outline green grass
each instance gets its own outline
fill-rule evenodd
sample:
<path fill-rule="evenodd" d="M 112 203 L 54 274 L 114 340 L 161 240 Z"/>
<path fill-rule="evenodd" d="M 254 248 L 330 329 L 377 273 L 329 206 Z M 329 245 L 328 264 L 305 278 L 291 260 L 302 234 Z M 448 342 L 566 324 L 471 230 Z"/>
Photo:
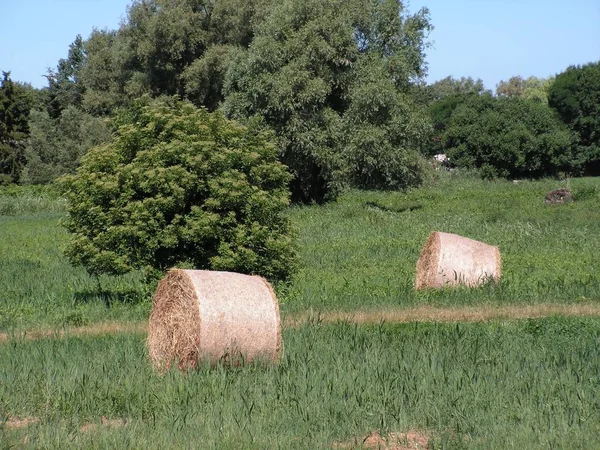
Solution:
<path fill-rule="evenodd" d="M 185 375 L 174 371 L 161 378 L 151 370 L 142 337 L 118 335 L 99 338 L 70 338 L 62 340 L 16 341 L 0 346 L 0 416 L 39 418 L 39 422 L 23 429 L 10 429 L 0 426 L 0 443 L 5 446 L 36 448 L 257 448 L 327 448 L 334 442 L 360 440 L 373 430 L 400 432 L 420 429 L 432 438 L 431 448 L 479 448 L 483 449 L 530 448 L 600 448 L 600 319 L 572 319 L 550 318 L 506 323 L 446 325 L 436 324 L 385 325 L 365 327 L 344 323 L 326 326 L 315 324 L 283 331 L 286 347 L 284 358 L 276 367 L 203 368 Z M 127 420 L 127 426 L 99 428 L 91 432 L 79 431 L 85 423 L 100 423 L 102 417 Z"/>
<path fill-rule="evenodd" d="M 361 441 L 370 431 L 395 432 L 419 430 L 432 437 L 430 448 L 600 448 L 600 318 L 557 318 L 472 324 L 417 324 L 362 327 L 346 323 L 325 326 L 315 322 L 297 329 L 284 329 L 285 355 L 276 367 L 204 368 L 185 375 L 174 371 L 161 378 L 151 369 L 143 336 L 128 335 L 0 342 L 0 419 L 33 417 L 39 420 L 26 428 L 14 429 L 0 424 L 0 448 L 329 448 L 333 442 Z M 317 311 L 401 308 L 427 304 L 442 306 L 598 302 L 600 298 L 600 179 L 570 180 L 577 202 L 550 208 L 543 203 L 545 193 L 566 183 L 553 180 L 520 183 L 490 182 L 444 174 L 429 186 L 408 193 L 350 192 L 328 206 L 292 207 L 288 213 L 298 230 L 301 270 L 290 283 L 277 285 L 283 314 Z M 147 320 L 150 304 L 139 274 L 114 279 L 101 278 L 101 287 L 81 268 L 71 267 L 60 252 L 68 236 L 59 224 L 65 205 L 51 190 L 13 189 L 0 192 L 0 331 L 78 326 L 106 320 Z M 428 234 L 435 230 L 456 233 L 500 246 L 504 261 L 502 282 L 477 289 L 456 289 L 414 293 L 415 264 Z M 94 431 L 80 431 L 85 424 L 100 424 L 102 417 L 127 420 L 126 426 L 98 426 Z"/>
<path fill-rule="evenodd" d="M 492 182 L 444 174 L 428 186 L 407 193 L 391 192 L 350 192 L 328 206 L 292 207 L 289 214 L 298 231 L 301 268 L 291 283 L 277 286 L 283 313 L 297 313 L 310 309 L 318 311 L 394 308 L 402 308 L 427 304 L 441 306 L 597 302 L 600 298 L 600 179 L 585 178 L 568 181 L 578 201 L 572 204 L 550 207 L 544 204 L 545 192 L 567 184 L 556 180 L 515 183 L 503 181 Z M 113 279 L 106 277 L 101 280 L 101 287 L 81 268 L 72 268 L 60 252 L 68 236 L 58 223 L 64 212 L 61 199 L 43 190 L 13 189 L 0 194 L 0 203 L 11 204 L 11 215 L 0 214 L 0 234 L 4 243 L 0 248 L 0 330 L 30 327 L 83 325 L 103 320 L 146 320 L 149 311 L 151 294 L 144 291 L 139 274 Z M 499 284 L 476 289 L 454 289 L 416 293 L 413 288 L 416 262 L 427 237 L 431 231 L 451 232 L 500 246 L 503 260 L 503 277 Z M 30 199 L 36 195 L 47 210 L 32 209 Z"/>
<path fill-rule="evenodd" d="M 547 206 L 543 201 L 547 192 L 567 183 L 554 180 L 518 183 L 460 178 L 448 174 L 429 186 L 408 193 L 352 192 L 342 196 L 337 202 L 323 206 L 292 208 L 291 216 L 299 231 L 299 245 L 303 266 L 285 299 L 288 311 L 372 308 L 405 307 L 426 304 L 440 306 L 498 304 L 529 304 L 545 302 L 560 302 L 599 301 L 600 294 L 600 179 L 574 179 L 568 182 L 578 201 L 561 206 Z M 455 289 L 417 293 L 413 289 L 416 263 L 427 236 L 433 231 L 450 232 L 500 246 L 503 262 L 502 283 L 480 289 Z"/>
<path fill-rule="evenodd" d="M 66 241 L 66 232 L 58 224 L 62 214 L 41 212 L 19 216 L 0 216 L 0 234 L 2 241 L 0 248 L 0 330 L 22 329 L 45 325 L 60 326 L 76 326 L 109 319 L 128 320 L 146 318 L 150 305 L 144 296 L 139 274 L 114 279 L 102 278 L 100 290 L 96 280 L 88 276 L 84 269 L 71 267 L 62 254 L 62 247 Z"/>

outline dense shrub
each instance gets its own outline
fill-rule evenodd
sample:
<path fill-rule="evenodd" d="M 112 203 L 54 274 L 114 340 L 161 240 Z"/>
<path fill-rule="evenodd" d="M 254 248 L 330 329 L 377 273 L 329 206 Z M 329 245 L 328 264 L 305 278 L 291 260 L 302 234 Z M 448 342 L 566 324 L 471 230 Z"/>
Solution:
<path fill-rule="evenodd" d="M 495 98 L 489 95 L 471 97 L 454 110 L 442 139 L 446 150 L 453 163 L 458 166 L 470 168 L 482 168 L 483 175 L 491 177 L 535 177 L 553 174 L 559 171 L 570 171 L 576 169 L 577 163 L 571 152 L 571 134 L 560 122 L 548 106 L 516 97 Z"/>
<path fill-rule="evenodd" d="M 159 271 L 175 266 L 254 273 L 271 278 L 285 278 L 290 274 L 295 258 L 288 222 L 281 212 L 287 207 L 289 174 L 278 161 L 275 147 L 265 134 L 227 120 L 219 113 L 210 113 L 189 103 L 168 98 L 152 102 L 146 98 L 119 114 L 115 121 L 117 129 L 115 139 L 109 144 L 92 149 L 84 158 L 75 175 L 65 177 L 60 183 L 69 201 L 67 227 L 71 237 L 66 253 L 72 263 L 82 265 L 92 274 L 121 274 L 143 267 Z"/>

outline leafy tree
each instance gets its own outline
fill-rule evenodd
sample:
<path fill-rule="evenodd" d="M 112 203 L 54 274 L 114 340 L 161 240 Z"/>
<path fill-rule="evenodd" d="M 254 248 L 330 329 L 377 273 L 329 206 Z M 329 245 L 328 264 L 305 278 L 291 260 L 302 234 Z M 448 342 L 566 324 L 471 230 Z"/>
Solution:
<path fill-rule="evenodd" d="M 585 169 L 589 174 L 600 175 L 600 61 L 580 66 L 571 66 L 557 76 L 549 91 L 549 105 L 556 110 L 563 122 L 567 124 L 577 137 L 576 151 L 578 158 L 584 162 Z"/>
<path fill-rule="evenodd" d="M 473 96 L 484 95 L 488 95 L 492 93 L 485 88 L 481 79 L 473 80 L 472 77 L 456 79 L 450 76 L 431 84 L 433 85 L 427 86 L 428 108 L 433 128 L 427 139 L 427 145 L 424 153 L 431 155 L 445 152 L 442 135 L 446 129 L 454 110 L 463 103 Z"/>
<path fill-rule="evenodd" d="M 236 47 L 245 48 L 252 41 L 254 25 L 262 20 L 271 0 L 135 0 L 128 9 L 127 20 L 115 31 L 94 31 L 85 43 L 86 63 L 81 70 L 81 83 L 85 91 L 83 101 L 84 109 L 93 114 L 108 114 L 121 106 L 127 105 L 140 96 L 146 94 L 156 97 L 163 95 L 176 95 L 189 98 L 198 106 L 202 105 L 212 110 L 223 100 L 222 91 L 224 74 L 230 60 L 230 51 Z"/>
<path fill-rule="evenodd" d="M 406 13 L 401 2 L 394 0 L 372 2 L 363 0 L 321 2 L 316 0 L 301 2 L 286 0 L 272 6 L 268 16 L 257 26 L 256 34 L 248 51 L 236 55 L 228 70 L 225 85 L 226 98 L 224 108 L 230 116 L 239 119 L 259 117 L 276 132 L 282 152 L 282 161 L 293 171 L 292 193 L 294 201 L 319 202 L 334 198 L 347 176 L 358 185 L 388 187 L 412 183 L 401 174 L 409 172 L 403 163 L 410 159 L 408 152 L 419 134 L 420 121 L 413 117 L 416 108 L 404 94 L 425 74 L 424 51 L 426 35 L 430 28 L 427 9 L 412 15 Z M 375 148 L 379 153 L 368 155 Z"/>
<path fill-rule="evenodd" d="M 513 76 L 507 81 L 502 80 L 496 87 L 496 95 L 508 97 L 519 97 L 540 103 L 548 104 L 548 91 L 553 81 L 553 77 L 547 78 L 539 78 L 532 76 L 526 79 L 519 76 Z"/>
<path fill-rule="evenodd" d="M 435 82 L 428 86 L 427 87 L 428 95 L 430 102 L 440 101 L 450 97 L 465 96 L 463 95 L 474 94 L 480 95 L 487 92 L 481 79 L 474 80 L 472 77 L 462 77 L 458 79 L 449 76 L 436 82 Z"/>
<path fill-rule="evenodd" d="M 73 106 L 68 106 L 61 114 L 58 119 L 52 119 L 47 111 L 32 111 L 29 120 L 30 134 L 25 151 L 27 162 L 22 178 L 22 182 L 34 184 L 44 184 L 52 182 L 61 175 L 73 173 L 78 166 L 81 159 L 87 152 L 91 148 L 107 142 L 111 139 L 111 133 L 105 122 L 101 119 L 92 117 Z"/>
<path fill-rule="evenodd" d="M 482 168 L 484 176 L 495 177 L 536 177 L 553 174 L 560 171 L 573 169 L 577 163 L 571 152 L 571 135 L 555 116 L 553 112 L 548 106 L 516 97 L 496 98 L 489 95 L 471 97 L 455 109 L 443 137 L 447 153 L 456 165 L 471 168 Z"/>
<path fill-rule="evenodd" d="M 201 269 L 226 270 L 260 274 L 270 278 L 284 278 L 291 274 L 295 260 L 288 222 L 282 214 L 289 201 L 287 186 L 289 175 L 277 160 L 276 149 L 265 134 L 251 124 L 247 128 L 227 120 L 219 113 L 211 113 L 172 98 L 150 102 L 146 97 L 119 114 L 115 120 L 116 136 L 111 143 L 92 149 L 84 158 L 75 175 L 65 177 L 61 183 L 69 202 L 69 214 L 66 226 L 72 237 L 66 252 L 71 263 L 83 265 L 91 274 L 123 274 L 141 267 L 161 272 L 178 264 Z"/>
<path fill-rule="evenodd" d="M 3 72 L 0 84 L 0 184 L 19 181 L 25 161 L 24 149 L 27 136 L 29 131 L 28 122 L 29 111 L 34 103 L 34 96 L 32 87 L 11 81 L 10 72 Z"/>

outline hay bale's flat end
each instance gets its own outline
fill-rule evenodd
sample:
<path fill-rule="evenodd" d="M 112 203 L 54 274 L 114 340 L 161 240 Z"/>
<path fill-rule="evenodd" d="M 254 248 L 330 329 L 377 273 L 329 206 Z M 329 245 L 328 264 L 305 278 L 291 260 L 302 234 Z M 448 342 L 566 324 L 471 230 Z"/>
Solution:
<path fill-rule="evenodd" d="M 273 362 L 278 359 L 282 348 L 281 329 L 278 302 L 270 285 L 264 278 L 229 272 L 173 269 L 160 282 L 154 297 L 148 332 L 148 346 L 151 361 L 157 370 L 166 371 L 174 362 L 182 370 L 193 368 L 204 361 L 214 365 L 219 362 L 232 365 L 256 361 Z"/>

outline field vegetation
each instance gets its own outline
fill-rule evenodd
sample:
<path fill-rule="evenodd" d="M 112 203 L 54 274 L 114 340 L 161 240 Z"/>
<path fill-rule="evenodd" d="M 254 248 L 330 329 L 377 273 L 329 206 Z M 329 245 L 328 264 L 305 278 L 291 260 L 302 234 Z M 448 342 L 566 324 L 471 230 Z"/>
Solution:
<path fill-rule="evenodd" d="M 578 176 L 600 174 L 600 61 L 572 67 L 549 79 L 515 76 L 500 82 L 494 95 L 479 79 L 448 77 L 428 85 L 426 53 L 433 24 L 427 7 L 411 12 L 403 0 L 243 0 L 134 0 L 116 30 L 94 30 L 88 38 L 77 36 L 41 90 L 14 80 L 3 70 L 0 84 L 0 450 L 7 448 L 256 448 L 392 448 L 410 449 L 600 448 L 600 180 Z M 271 280 L 280 303 L 285 351 L 278 364 L 207 367 L 157 374 L 149 361 L 145 340 L 155 282 L 172 266 L 259 274 Z M 454 233 L 500 247 L 503 277 L 480 287 L 415 291 L 415 266 L 428 235 L 434 231 Z M 544 203 L 545 194 L 557 188 L 569 189 L 576 201 L 552 206 Z M 392 447 L 383 440 L 387 435 L 413 441 Z"/>
<path fill-rule="evenodd" d="M 291 208 L 288 213 L 298 239 L 300 268 L 291 281 L 277 284 L 283 313 L 292 315 L 311 312 L 399 309 L 425 305 L 441 307 L 523 305 L 554 303 L 596 304 L 600 296 L 600 242 L 596 237 L 600 232 L 600 183 L 594 177 L 563 180 L 550 179 L 534 182 L 485 181 L 473 176 L 451 172 L 438 174 L 426 187 L 407 192 L 349 191 L 335 202 L 322 206 L 300 206 Z M 109 320 L 146 320 L 151 293 L 146 289 L 140 271 L 120 277 L 90 277 L 83 268 L 72 267 L 62 253 L 69 237 L 59 223 L 65 218 L 64 201 L 47 190 L 5 188 L 0 200 L 3 207 L 0 229 L 5 244 L 0 249 L 0 290 L 3 294 L 0 306 L 0 325 L 5 330 L 82 325 Z M 413 290 L 416 261 L 429 233 L 435 230 L 456 233 L 499 246 L 502 254 L 503 274 L 500 284 L 490 284 L 477 289 L 457 289 L 417 292 Z M 577 201 L 565 205 L 549 206 L 544 203 L 544 195 L 554 188 L 569 185 Z"/>

